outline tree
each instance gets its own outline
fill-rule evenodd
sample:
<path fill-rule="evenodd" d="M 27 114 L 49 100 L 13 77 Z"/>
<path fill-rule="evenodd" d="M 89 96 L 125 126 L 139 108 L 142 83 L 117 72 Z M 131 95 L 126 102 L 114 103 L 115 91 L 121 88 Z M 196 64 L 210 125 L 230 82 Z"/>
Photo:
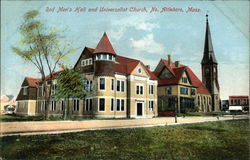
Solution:
<path fill-rule="evenodd" d="M 58 75 L 57 80 L 57 85 L 55 94 L 55 98 L 59 99 L 63 99 L 68 102 L 67 105 L 67 107 L 64 107 L 64 119 L 66 119 L 66 118 L 69 113 L 69 98 L 84 98 L 87 96 L 87 92 L 84 90 L 85 86 L 84 85 L 84 81 L 79 72 L 75 70 L 66 68 Z"/>
<path fill-rule="evenodd" d="M 50 100 L 51 98 L 51 85 L 46 85 L 46 75 L 49 75 L 48 79 L 52 80 L 54 71 L 57 67 L 58 63 L 63 60 L 71 53 L 75 52 L 75 49 L 69 47 L 71 42 L 65 40 L 62 36 L 59 35 L 59 31 L 55 28 L 47 28 L 39 19 L 38 21 L 39 15 L 39 11 L 33 10 L 26 13 L 23 18 L 24 20 L 19 28 L 22 38 L 19 43 L 19 47 L 12 47 L 12 50 L 26 61 L 33 64 L 38 70 L 41 76 L 41 81 L 45 95 L 45 100 L 48 105 L 46 108 L 45 115 L 47 119 L 49 115 Z"/>

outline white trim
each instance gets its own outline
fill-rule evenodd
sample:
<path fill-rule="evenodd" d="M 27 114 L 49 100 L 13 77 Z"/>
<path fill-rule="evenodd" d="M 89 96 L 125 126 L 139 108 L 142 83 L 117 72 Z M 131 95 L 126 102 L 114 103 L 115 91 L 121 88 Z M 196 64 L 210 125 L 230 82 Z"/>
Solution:
<path fill-rule="evenodd" d="M 115 78 L 127 79 L 127 76 L 119 74 L 115 74 Z"/>
<path fill-rule="evenodd" d="M 126 107 L 127 101 L 126 103 L 126 98 L 116 98 L 115 105 L 114 107 L 116 112 L 126 112 Z M 120 110 L 117 110 L 117 101 L 118 99 L 120 101 L 119 106 L 120 104 L 119 108 L 120 106 Z M 121 110 L 121 106 L 122 102 L 121 104 L 122 100 L 124 100 L 124 110 Z"/>
<path fill-rule="evenodd" d="M 84 100 L 85 112 L 91 112 L 93 110 L 93 98 L 87 98 Z M 89 107 L 88 108 L 89 108 L 89 110 L 87 110 L 87 103 L 86 103 L 88 99 L 89 102 L 88 104 L 89 104 Z M 92 103 L 91 103 L 91 107 L 90 107 L 90 100 L 92 101 Z M 91 109 L 90 109 L 91 108 Z"/>
<path fill-rule="evenodd" d="M 15 102 L 20 102 L 31 101 L 31 102 L 34 101 L 39 101 L 37 100 L 19 100 Z"/>

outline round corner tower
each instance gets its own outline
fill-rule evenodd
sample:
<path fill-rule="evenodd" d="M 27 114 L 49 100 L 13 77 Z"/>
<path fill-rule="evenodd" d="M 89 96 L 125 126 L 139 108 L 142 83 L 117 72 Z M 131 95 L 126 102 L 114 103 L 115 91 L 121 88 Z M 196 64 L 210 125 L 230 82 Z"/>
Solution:
<path fill-rule="evenodd" d="M 94 75 L 97 76 L 109 76 L 114 77 L 115 75 L 115 60 L 116 54 L 112 46 L 106 33 L 107 32 L 105 32 L 102 37 L 98 44 L 93 53 L 94 55 Z"/>

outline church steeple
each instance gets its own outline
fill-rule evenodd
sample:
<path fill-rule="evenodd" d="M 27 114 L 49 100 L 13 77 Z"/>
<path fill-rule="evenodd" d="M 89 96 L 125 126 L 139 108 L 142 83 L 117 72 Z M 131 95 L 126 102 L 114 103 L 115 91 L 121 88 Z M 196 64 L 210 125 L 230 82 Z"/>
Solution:
<path fill-rule="evenodd" d="M 204 64 L 217 64 L 217 61 L 215 57 L 212 43 L 211 35 L 208 19 L 208 15 L 206 15 L 206 26 L 205 41 L 204 47 L 203 58 L 201 63 Z"/>
<path fill-rule="evenodd" d="M 211 102 L 212 107 L 211 110 L 214 111 L 219 111 L 220 109 L 220 89 L 218 81 L 218 64 L 215 57 L 213 48 L 212 43 L 211 35 L 209 25 L 208 19 L 208 15 L 206 15 L 206 25 L 205 42 L 204 47 L 203 58 L 201 63 L 202 71 L 202 81 L 203 83 L 209 91 L 211 95 L 212 103 Z"/>

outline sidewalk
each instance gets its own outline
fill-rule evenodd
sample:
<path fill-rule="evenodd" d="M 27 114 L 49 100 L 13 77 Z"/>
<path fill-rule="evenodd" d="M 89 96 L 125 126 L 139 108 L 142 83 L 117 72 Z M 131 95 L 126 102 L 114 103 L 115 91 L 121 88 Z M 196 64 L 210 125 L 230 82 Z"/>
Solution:
<path fill-rule="evenodd" d="M 196 123 L 214 121 L 230 120 L 237 119 L 249 119 L 249 116 L 243 115 L 245 116 L 235 116 L 237 117 L 229 116 L 219 117 L 219 119 L 216 117 L 178 117 L 177 122 L 179 123 L 175 123 L 175 117 L 159 117 L 151 119 L 139 119 L 117 120 L 98 120 L 76 121 L 42 121 L 36 122 L 32 121 L 28 122 L 0 122 L 1 132 L 1 137 L 5 136 L 24 135 L 50 134 L 66 133 L 71 132 L 77 132 L 91 130 L 113 129 L 120 128 L 127 128 L 146 127 L 172 125 L 188 123 Z"/>

